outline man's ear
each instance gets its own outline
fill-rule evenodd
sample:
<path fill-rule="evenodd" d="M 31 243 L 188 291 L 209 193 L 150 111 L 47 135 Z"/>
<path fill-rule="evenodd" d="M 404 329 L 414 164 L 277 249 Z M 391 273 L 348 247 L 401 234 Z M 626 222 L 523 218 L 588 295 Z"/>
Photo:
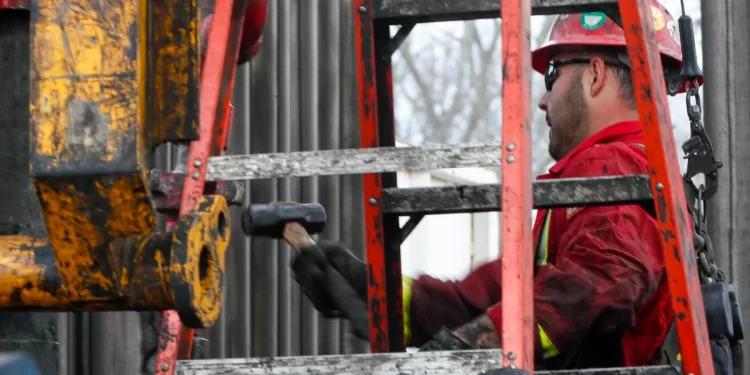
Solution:
<path fill-rule="evenodd" d="M 589 82 L 589 90 L 591 96 L 596 96 L 600 94 L 604 87 L 605 82 L 606 78 L 606 65 L 602 59 L 598 58 L 593 58 L 589 66 L 589 70 L 591 75 Z"/>

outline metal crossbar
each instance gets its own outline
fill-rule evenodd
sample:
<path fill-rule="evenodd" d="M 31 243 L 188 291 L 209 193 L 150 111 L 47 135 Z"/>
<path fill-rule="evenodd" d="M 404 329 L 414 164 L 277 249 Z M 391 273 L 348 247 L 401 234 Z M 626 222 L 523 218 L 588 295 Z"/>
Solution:
<path fill-rule="evenodd" d="M 493 0 L 374 0 L 373 4 L 374 8 L 373 19 L 391 24 L 438 22 L 496 18 L 501 17 L 500 9 L 502 1 Z M 618 0 L 532 0 L 532 15 L 550 15 L 598 11 L 609 9 L 616 11 Z"/>
<path fill-rule="evenodd" d="M 405 171 L 424 171 L 428 170 L 475 167 L 500 167 L 500 144 L 467 144 L 465 145 L 439 145 L 412 147 L 383 147 L 360 149 L 349 149 L 280 153 L 257 154 L 233 156 L 222 156 L 210 157 L 206 180 L 225 180 L 223 181 L 352 174 L 360 174 Z"/>
<path fill-rule="evenodd" d="M 475 350 L 471 351 L 437 351 L 429 352 L 340 355 L 263 358 L 222 359 L 185 361 L 178 362 L 178 375 L 215 375 L 304 374 L 318 373 L 345 375 L 395 375 L 426 374 L 435 375 L 472 374 L 479 375 L 502 366 L 500 350 Z M 594 369 L 563 371 L 539 371 L 534 373 L 541 375 L 680 375 L 679 369 L 672 366 L 650 366 L 645 367 Z"/>
<path fill-rule="evenodd" d="M 648 176 L 643 175 L 594 178 L 582 178 L 534 181 L 533 186 L 533 207 L 537 209 L 542 208 L 560 208 L 620 204 L 652 204 L 652 195 Z M 427 215 L 499 211 L 501 210 L 501 194 L 502 186 L 497 184 L 483 184 L 479 185 L 468 185 L 410 188 L 391 188 L 383 190 L 383 214 L 404 216 L 417 215 Z"/>

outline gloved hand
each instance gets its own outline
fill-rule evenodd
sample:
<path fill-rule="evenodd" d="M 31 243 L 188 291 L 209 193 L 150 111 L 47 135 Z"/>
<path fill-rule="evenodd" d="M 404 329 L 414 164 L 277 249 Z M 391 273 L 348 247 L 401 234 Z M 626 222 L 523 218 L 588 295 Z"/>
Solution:
<path fill-rule="evenodd" d="M 476 349 L 455 334 L 455 333 L 443 327 L 432 339 L 420 347 L 419 352 L 428 351 L 442 351 L 471 350 Z"/>
<path fill-rule="evenodd" d="M 344 244 L 338 242 L 318 241 L 317 248 L 321 251 L 303 251 L 291 259 L 291 266 L 295 280 L 299 283 L 304 293 L 311 301 L 315 307 L 326 318 L 337 318 L 342 317 L 342 313 L 336 307 L 328 293 L 323 289 L 322 284 L 325 262 L 338 271 L 349 284 L 363 302 L 367 303 L 367 268 L 366 263 L 354 256 Z M 411 305 L 411 294 L 413 279 L 405 275 L 402 280 L 402 286 L 404 317 L 404 334 L 408 343 L 411 337 L 411 321 L 409 312 Z"/>
<path fill-rule="evenodd" d="M 341 317 L 341 312 L 336 307 L 330 297 L 322 288 L 322 277 L 326 262 L 337 270 L 352 287 L 362 301 L 367 301 L 367 271 L 366 264 L 351 253 L 343 243 L 324 241 L 318 241 L 317 247 L 321 251 L 302 251 L 291 259 L 291 265 L 294 278 L 298 282 L 306 296 L 310 299 L 317 310 L 324 316 L 328 318 L 334 318 Z"/>

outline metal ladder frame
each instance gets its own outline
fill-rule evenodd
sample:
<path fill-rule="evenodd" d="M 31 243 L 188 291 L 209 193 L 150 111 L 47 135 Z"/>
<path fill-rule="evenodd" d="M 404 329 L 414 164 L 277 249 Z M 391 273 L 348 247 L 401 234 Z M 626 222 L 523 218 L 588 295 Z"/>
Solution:
<path fill-rule="evenodd" d="M 649 182 L 661 232 L 670 288 L 682 353 L 684 373 L 693 375 L 714 374 L 702 298 L 689 227 L 690 220 L 672 132 L 660 55 L 656 45 L 649 42 L 655 35 L 649 1 L 645 0 L 504 0 L 500 1 L 356 0 L 355 5 L 355 39 L 358 62 L 361 139 L 362 148 L 395 146 L 391 55 L 417 23 L 496 18 L 501 12 L 504 23 L 502 45 L 504 66 L 503 86 L 523 95 L 503 98 L 503 116 L 502 203 L 504 232 L 502 245 L 504 320 L 527 323 L 504 325 L 502 335 L 504 363 L 529 370 L 533 370 L 533 323 L 532 284 L 533 267 L 531 245 L 530 210 L 540 205 L 532 202 L 530 123 L 530 53 L 529 39 L 530 16 L 582 12 L 596 10 L 603 11 L 626 29 L 627 50 L 633 65 L 633 77 L 650 171 Z M 404 351 L 400 253 L 400 244 L 424 215 L 435 213 L 416 210 L 393 212 L 386 211 L 388 193 L 396 193 L 408 201 L 416 194 L 429 194 L 446 188 L 397 189 L 396 172 L 363 175 L 369 289 L 369 303 L 371 318 L 371 350 L 375 353 Z M 391 39 L 389 25 L 401 24 L 400 30 Z M 403 228 L 399 227 L 398 216 L 412 216 Z M 432 205 L 444 212 L 453 210 L 433 200 Z M 472 212 L 474 207 L 463 205 L 463 212 Z"/>

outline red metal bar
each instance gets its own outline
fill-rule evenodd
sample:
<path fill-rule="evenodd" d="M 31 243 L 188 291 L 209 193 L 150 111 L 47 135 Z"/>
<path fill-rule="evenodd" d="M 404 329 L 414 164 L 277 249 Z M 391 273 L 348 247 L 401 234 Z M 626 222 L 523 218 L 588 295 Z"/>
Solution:
<path fill-rule="evenodd" d="M 388 327 L 389 318 L 387 310 L 386 266 L 384 250 L 383 217 L 381 204 L 382 182 L 380 174 L 364 174 L 363 179 L 364 207 L 368 272 L 368 302 L 370 313 L 370 339 L 371 353 L 389 352 Z M 380 143 L 379 132 L 375 57 L 374 26 L 372 15 L 372 0 L 357 0 L 354 5 L 355 35 L 355 42 L 359 88 L 361 144 L 361 148 L 378 147 Z"/>
<path fill-rule="evenodd" d="M 3 9 L 31 9 L 29 8 L 30 2 L 30 0 L 0 0 L 0 10 Z"/>
<path fill-rule="evenodd" d="M 649 41 L 656 40 L 650 1 L 646 0 L 620 0 L 619 4 L 633 73 L 633 82 L 644 135 L 651 181 L 659 227 L 662 233 L 664 256 L 680 344 L 684 373 L 694 375 L 713 375 L 714 371 L 694 250 L 691 221 L 683 188 L 683 182 L 679 167 L 668 104 L 661 60 L 657 45 Z"/>
<path fill-rule="evenodd" d="M 531 7 L 530 0 L 501 0 L 502 23 L 503 116 L 502 127 L 503 162 L 502 167 L 502 287 L 503 315 L 502 344 L 504 364 L 533 372 L 534 338 L 533 294 L 533 239 L 531 226 L 532 198 L 531 138 L 530 127 L 531 110 L 530 71 L 530 27 Z"/>
<path fill-rule="evenodd" d="M 233 86 L 240 43 L 241 29 L 243 24 L 247 0 L 216 0 L 214 18 L 208 39 L 206 55 L 201 71 L 200 110 L 200 131 L 198 140 L 191 142 L 186 169 L 187 176 L 181 197 L 180 216 L 191 212 L 204 192 L 206 170 L 208 158 L 213 154 L 219 153 L 224 148 L 228 123 L 229 103 Z M 155 375 L 173 374 L 178 356 L 189 358 L 192 350 L 194 334 L 194 330 L 184 328 L 176 311 L 170 310 L 162 313 Z"/>

